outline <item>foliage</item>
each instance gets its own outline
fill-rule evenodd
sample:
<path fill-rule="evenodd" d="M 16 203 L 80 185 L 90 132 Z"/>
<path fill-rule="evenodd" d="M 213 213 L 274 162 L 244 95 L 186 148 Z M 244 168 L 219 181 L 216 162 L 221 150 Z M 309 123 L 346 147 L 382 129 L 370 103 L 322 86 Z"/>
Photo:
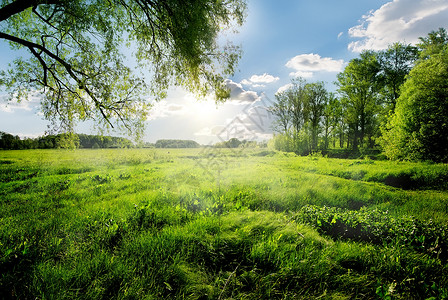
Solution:
<path fill-rule="evenodd" d="M 391 245 L 401 247 L 408 247 L 416 251 L 424 253 L 441 259 L 447 262 L 448 256 L 448 227 L 444 225 L 435 224 L 432 220 L 421 221 L 408 216 L 391 216 L 388 211 L 374 210 L 363 208 L 357 211 L 330 207 L 305 206 L 296 214 L 295 219 L 300 222 L 311 225 L 317 229 L 322 233 L 330 236 L 336 239 L 347 239 L 371 243 L 381 245 Z"/>
<path fill-rule="evenodd" d="M 22 146 L 21 140 L 19 136 L 14 136 L 5 132 L 0 132 L 0 149 L 10 149 L 8 150 L 15 149 L 21 149 L 21 144 Z"/>
<path fill-rule="evenodd" d="M 224 141 L 215 143 L 213 146 L 215 148 L 263 148 L 267 147 L 266 142 L 260 142 L 254 141 L 242 140 L 242 141 L 236 138 L 231 138 L 227 141 Z"/>
<path fill-rule="evenodd" d="M 434 54 L 440 53 L 443 49 L 448 43 L 448 36 L 447 32 L 445 28 L 440 28 L 436 31 L 432 31 L 425 37 L 421 37 L 420 40 L 421 42 L 417 45 L 421 51 L 420 56 L 421 59 L 426 59 L 430 57 Z"/>
<path fill-rule="evenodd" d="M 243 143 L 243 142 L 236 138 L 232 138 L 227 141 L 225 141 L 219 142 L 214 145 L 215 148 L 236 148 L 240 147 Z M 245 140 L 244 143 L 246 142 Z"/>
<path fill-rule="evenodd" d="M 299 154 L 307 154 L 318 149 L 318 138 L 325 109 L 329 98 L 329 94 L 326 90 L 323 82 L 307 83 L 303 78 L 297 78 L 292 81 L 291 86 L 285 91 L 275 95 L 277 101 L 270 107 L 270 111 L 276 119 L 273 124 L 273 129 L 280 134 L 275 138 L 278 139 L 274 143 L 275 149 L 285 151 L 293 151 Z"/>
<path fill-rule="evenodd" d="M 324 110 L 327 105 L 329 97 L 328 93 L 325 88 L 323 82 L 309 83 L 305 88 L 305 92 L 307 96 L 306 106 L 306 110 L 308 110 L 310 130 L 311 130 L 311 146 L 310 144 L 312 150 L 317 150 L 318 142 L 318 137 L 320 126 L 321 120 L 324 114 Z"/>
<path fill-rule="evenodd" d="M 383 95 L 386 106 L 386 111 L 390 110 L 393 112 L 395 110 L 396 102 L 400 94 L 400 88 L 405 81 L 406 75 L 408 75 L 418 57 L 418 48 L 414 46 L 400 43 L 394 43 L 385 50 L 380 52 L 378 58 L 380 65 L 381 79 L 383 88 L 380 93 Z"/>
<path fill-rule="evenodd" d="M 397 108 L 383 129 L 383 135 L 382 144 L 386 155 L 392 159 L 430 160 L 442 162 L 448 162 L 448 126 L 446 121 L 448 116 L 448 97 L 446 91 L 448 87 L 448 44 L 438 53 L 432 54 L 429 58 L 422 60 L 412 69 L 408 78 L 403 86 L 402 93 L 397 103 Z"/>
<path fill-rule="evenodd" d="M 239 151 L 210 148 L 211 152 L 201 149 L 134 149 L 81 150 L 71 151 L 49 150 L 2 151 L 0 161 L 0 273 L 0 294 L 6 298 L 109 299 L 113 298 L 196 299 L 263 299 L 364 298 L 445 299 L 448 295 L 446 243 L 447 235 L 446 184 L 423 185 L 434 180 L 446 181 L 448 170 L 444 164 L 357 160 L 327 159 L 321 156 L 300 157 L 290 153 L 246 149 Z M 422 186 L 411 191 L 386 185 L 383 181 L 386 177 L 405 173 L 413 174 L 421 179 Z M 225 163 L 226 167 L 215 171 L 203 167 L 212 164 Z"/>
<path fill-rule="evenodd" d="M 346 112 L 345 116 L 351 136 L 351 145 L 354 150 L 365 144 L 365 138 L 371 140 L 375 136 L 376 120 L 379 102 L 378 100 L 379 84 L 378 74 L 380 70 L 380 66 L 375 52 L 369 51 L 365 51 L 360 54 L 360 58 L 356 58 L 350 61 L 345 70 L 337 75 L 337 80 L 338 90 L 342 97 L 342 102 Z"/>
<path fill-rule="evenodd" d="M 9 42 L 14 50 L 25 49 L 29 56 L 16 59 L 11 69 L 0 73 L 0 82 L 9 89 L 11 97 L 25 102 L 28 95 L 37 91 L 42 93 L 41 107 L 45 118 L 54 122 L 54 127 L 70 132 L 77 121 L 94 120 L 102 127 L 114 126 L 138 134 L 142 133 L 147 114 L 148 102 L 144 95 L 149 91 L 154 100 L 165 97 L 167 88 L 172 84 L 184 87 L 201 95 L 214 91 L 218 101 L 227 98 L 229 93 L 223 84 L 225 76 L 233 74 L 240 53 L 238 48 L 230 43 L 224 44 L 217 39 L 222 28 L 229 28 L 233 25 L 241 25 L 244 18 L 245 4 L 242 0 L 220 1 L 131 1 L 125 0 L 103 1 L 42 1 L 7 0 L 1 2 L 0 17 L 2 24 L 1 39 Z M 135 52 L 136 65 L 149 69 L 151 78 L 147 83 L 144 77 L 133 74 L 122 52 L 123 43 Z"/>
<path fill-rule="evenodd" d="M 89 148 L 127 148 L 135 146 L 130 140 L 122 137 L 117 137 L 94 135 L 67 133 L 63 133 L 55 135 L 48 135 L 40 137 L 34 139 L 28 138 L 22 140 L 20 137 L 1 132 L 0 141 L 0 149 L 16 150 L 29 149 L 66 149 Z"/>
<path fill-rule="evenodd" d="M 327 92 L 322 82 L 308 83 L 303 79 L 299 78 L 294 79 L 287 90 L 275 95 L 276 101 L 269 110 L 275 118 L 272 127 L 276 134 L 271 143 L 272 147 L 277 150 L 294 152 L 300 155 L 307 155 L 316 151 L 328 154 L 340 153 L 347 157 L 358 157 L 365 153 L 379 150 L 381 146 L 386 156 L 393 159 L 402 159 L 446 161 L 447 146 L 446 119 L 446 68 L 445 60 L 448 37 L 445 29 L 441 28 L 437 31 L 429 33 L 427 37 L 420 37 L 421 43 L 415 46 L 396 43 L 381 51 L 364 51 L 358 57 L 351 60 L 341 73 L 337 75 L 338 96 Z"/>
<path fill-rule="evenodd" d="M 78 138 L 79 138 L 80 144 L 79 148 L 131 148 L 135 146 L 131 141 L 126 138 L 122 137 L 104 136 L 95 135 L 77 134 Z"/>
<path fill-rule="evenodd" d="M 157 148 L 197 148 L 201 146 L 195 141 L 191 140 L 172 140 L 164 139 L 162 140 L 157 140 L 155 144 L 156 149 Z"/>

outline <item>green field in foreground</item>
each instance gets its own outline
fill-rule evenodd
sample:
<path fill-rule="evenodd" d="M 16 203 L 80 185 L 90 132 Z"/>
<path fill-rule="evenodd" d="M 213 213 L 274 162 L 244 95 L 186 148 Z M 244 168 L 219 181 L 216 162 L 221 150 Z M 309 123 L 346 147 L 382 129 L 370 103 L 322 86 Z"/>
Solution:
<path fill-rule="evenodd" d="M 448 166 L 440 164 L 379 161 L 366 159 L 353 160 L 331 159 L 315 156 L 303 157 L 261 149 L 187 149 L 59 150 L 0 151 L 0 298 L 25 299 L 354 299 L 444 299 L 448 297 Z"/>

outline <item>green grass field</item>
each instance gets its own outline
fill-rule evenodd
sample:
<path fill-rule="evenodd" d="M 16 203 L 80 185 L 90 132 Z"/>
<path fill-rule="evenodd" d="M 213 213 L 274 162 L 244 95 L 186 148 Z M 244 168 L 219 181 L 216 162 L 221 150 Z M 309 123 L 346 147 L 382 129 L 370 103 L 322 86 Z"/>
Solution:
<path fill-rule="evenodd" d="M 448 166 L 440 164 L 379 161 L 367 159 L 353 160 L 331 159 L 315 156 L 303 157 L 261 149 L 200 149 L 46 150 L 0 151 L 0 298 L 9 299 L 447 299 L 448 292 Z"/>

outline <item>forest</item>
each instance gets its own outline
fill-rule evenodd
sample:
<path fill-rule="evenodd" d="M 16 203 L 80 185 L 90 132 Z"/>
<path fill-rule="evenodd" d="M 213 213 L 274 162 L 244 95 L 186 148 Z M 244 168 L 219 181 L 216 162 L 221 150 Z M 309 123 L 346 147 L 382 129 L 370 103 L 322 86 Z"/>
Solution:
<path fill-rule="evenodd" d="M 134 147 L 134 143 L 127 138 L 110 136 L 94 135 L 80 134 L 70 133 L 50 134 L 35 138 L 26 138 L 22 139 L 18 136 L 3 132 L 0 132 L 0 149 L 9 150 L 41 149 L 66 149 L 89 148 L 97 149 L 98 148 L 129 148 Z"/>
<path fill-rule="evenodd" d="M 351 60 L 342 72 L 337 75 L 337 93 L 328 92 L 323 82 L 309 82 L 301 78 L 293 79 L 288 89 L 275 95 L 276 101 L 270 108 L 271 113 L 275 116 L 274 129 L 276 133 L 273 142 L 275 149 L 305 155 L 318 151 L 325 151 L 331 148 L 349 149 L 354 152 L 370 149 L 382 150 L 389 159 L 430 160 L 440 162 L 448 162 L 448 126 L 446 121 L 448 114 L 448 36 L 444 27 L 421 38 L 417 46 L 396 43 L 381 51 L 364 51 L 356 58 Z"/>
<path fill-rule="evenodd" d="M 140 142 L 134 143 L 129 139 L 121 137 L 97 135 L 93 135 L 70 133 L 51 134 L 42 136 L 37 138 L 27 138 L 21 139 L 19 136 L 0 131 L 0 150 L 15 150 L 38 149 L 90 149 L 123 148 L 198 148 L 204 146 L 192 140 L 174 139 L 162 139 L 158 140 L 154 143 L 146 142 Z M 266 142 L 261 142 L 242 140 L 236 138 L 232 138 L 227 141 L 218 142 L 213 145 L 209 145 L 209 147 L 222 148 L 255 148 L 268 146 Z"/>

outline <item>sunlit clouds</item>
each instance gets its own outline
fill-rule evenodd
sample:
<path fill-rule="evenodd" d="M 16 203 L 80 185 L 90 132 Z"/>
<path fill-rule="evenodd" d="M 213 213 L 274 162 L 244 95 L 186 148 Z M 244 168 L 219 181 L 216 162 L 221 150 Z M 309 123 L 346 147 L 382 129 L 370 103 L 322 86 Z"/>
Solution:
<path fill-rule="evenodd" d="M 284 85 L 279 88 L 278 89 L 276 93 L 276 94 L 280 94 L 286 91 L 293 86 L 291 85 L 293 84 L 289 83 L 285 85 Z"/>
<path fill-rule="evenodd" d="M 324 71 L 325 72 L 341 72 L 344 62 L 343 60 L 336 60 L 332 58 L 328 57 L 322 57 L 318 54 L 310 53 L 312 54 L 304 54 L 298 55 L 292 58 L 287 62 L 285 66 L 296 71 L 290 73 L 290 76 L 295 77 L 303 77 L 308 78 L 312 77 L 314 72 Z"/>
<path fill-rule="evenodd" d="M 351 42 L 348 46 L 348 49 L 354 52 L 359 52 L 366 49 L 377 50 L 386 49 L 388 45 L 398 41 L 413 44 L 417 43 L 419 37 L 425 36 L 431 31 L 436 30 L 440 27 L 446 27 L 448 23 L 448 2 L 445 0 L 423 0 L 419 1 L 413 0 L 395 0 L 390 2 L 362 17 L 362 21 L 360 25 L 350 28 L 348 32 L 351 37 L 359 40 Z"/>
<path fill-rule="evenodd" d="M 242 85 L 233 81 L 229 79 L 225 80 L 226 87 L 230 89 L 230 97 L 229 101 L 233 104 L 246 104 L 251 103 L 259 99 L 259 95 L 255 91 L 245 90 Z"/>
<path fill-rule="evenodd" d="M 29 112 L 33 111 L 37 113 L 40 105 L 41 94 L 39 92 L 35 92 L 28 95 L 27 99 L 23 99 L 22 101 L 18 102 L 13 95 L 12 100 L 8 100 L 10 97 L 5 94 L 0 96 L 0 112 L 13 113 L 21 111 L 25 111 Z"/>
<path fill-rule="evenodd" d="M 268 84 L 276 82 L 280 79 L 279 77 L 275 77 L 272 75 L 265 73 L 261 75 L 253 75 L 248 79 L 243 79 L 240 84 L 249 85 L 255 88 L 260 87 L 265 87 L 267 83 Z"/>
<path fill-rule="evenodd" d="M 184 115 L 187 111 L 186 107 L 183 105 L 178 104 L 174 103 L 170 103 L 166 100 L 162 100 L 162 101 L 157 102 L 151 107 L 148 120 L 154 120 L 158 119 L 165 118 L 176 115 Z"/>

